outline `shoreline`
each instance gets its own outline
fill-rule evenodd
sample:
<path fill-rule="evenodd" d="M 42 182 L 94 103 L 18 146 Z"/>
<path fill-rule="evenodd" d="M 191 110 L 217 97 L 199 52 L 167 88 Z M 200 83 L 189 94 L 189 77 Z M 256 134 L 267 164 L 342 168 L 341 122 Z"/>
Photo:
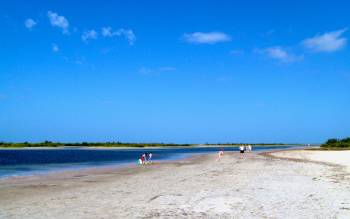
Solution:
<path fill-rule="evenodd" d="M 146 166 L 166 164 L 170 163 L 185 162 L 195 159 L 198 157 L 209 155 L 211 155 L 214 153 L 208 153 L 206 154 L 191 154 L 185 157 L 181 158 L 170 159 L 151 161 L 153 162 L 143 165 L 135 164 L 136 162 L 130 162 L 110 164 L 103 164 L 99 166 L 94 165 L 88 166 L 76 166 L 69 168 L 70 167 L 54 170 L 45 170 L 40 173 L 27 174 L 15 176 L 10 176 L 0 177 L 0 184 L 7 181 L 12 182 L 17 180 L 22 181 L 20 180 L 45 179 L 49 178 L 58 179 L 62 177 L 62 176 L 66 177 L 73 176 L 82 172 L 86 175 L 91 174 L 98 174 L 107 173 L 112 171 L 119 170 L 134 168 L 141 168 Z"/>
<path fill-rule="evenodd" d="M 154 161 L 145 165 L 139 165 L 134 162 L 130 162 L 117 164 L 104 164 L 99 166 L 75 167 L 67 169 L 48 171 L 41 174 L 37 174 L 18 176 L 12 176 L 4 178 L 0 178 L 0 182 L 3 180 L 12 180 L 31 178 L 54 178 L 64 176 L 72 176 L 82 172 L 87 175 L 90 174 L 100 174 L 107 173 L 112 171 L 128 169 L 134 169 L 146 167 L 152 165 L 173 164 L 184 163 L 192 161 L 197 161 L 203 158 L 216 155 L 216 153 L 206 153 L 204 154 L 192 154 L 188 156 L 183 158 Z M 347 167 L 340 163 L 314 160 L 306 157 L 302 158 L 293 156 L 294 155 L 289 154 L 289 156 L 281 156 L 280 153 L 301 152 L 308 152 L 306 150 L 295 148 L 296 149 L 274 150 L 272 149 L 268 151 L 259 152 L 259 151 L 248 153 L 250 152 L 244 154 L 254 154 L 264 156 L 270 158 L 279 159 L 296 162 L 307 163 L 312 163 L 331 166 L 334 167 Z M 239 152 L 235 152 L 229 151 L 228 154 L 234 154 L 238 156 Z M 323 152 L 323 149 L 318 151 L 312 151 L 315 152 Z M 350 150 L 347 151 L 350 153 Z"/>
<path fill-rule="evenodd" d="M 89 169 L 95 170 L 96 169 L 101 169 L 118 168 L 135 166 L 136 160 L 131 161 L 126 161 L 118 163 L 118 161 L 112 162 L 114 161 L 106 162 L 100 161 L 102 162 L 98 164 L 71 163 L 64 163 L 48 165 L 47 168 L 49 169 L 39 170 L 34 170 L 26 172 L 20 173 L 17 175 L 6 175 L 0 176 L 0 181 L 8 179 L 16 178 L 20 179 L 20 178 L 41 176 L 65 173 L 65 172 L 84 171 L 89 171 Z M 216 152 L 205 152 L 201 153 L 182 154 L 184 157 L 177 158 L 175 157 L 162 160 L 156 160 L 152 162 L 159 163 L 163 163 L 180 161 L 186 159 L 190 159 L 190 158 L 198 156 L 202 154 L 216 154 Z M 253 153 L 266 153 L 270 151 L 280 151 L 272 148 L 270 149 L 265 149 L 265 152 L 257 151 L 253 151 Z M 84 148 L 78 147 L 75 149 L 88 150 L 93 150 L 106 149 L 104 148 Z M 117 148 L 123 150 L 130 150 L 130 148 Z M 47 148 L 34 148 L 33 150 L 46 149 Z M 51 148 L 54 150 L 64 149 L 66 148 Z M 170 148 L 158 148 L 151 148 L 154 149 L 172 149 Z M 26 150 L 31 150 L 33 149 L 28 147 Z M 294 149 L 281 149 L 283 150 L 292 150 Z M 261 146 L 263 147 L 267 147 L 271 148 L 270 146 Z M 59 166 L 53 166 L 57 164 Z M 107 148 L 112 150 L 112 148 Z M 139 149 L 131 148 L 137 150 Z M 46 163 L 42 165 L 47 165 Z"/>
<path fill-rule="evenodd" d="M 71 146 L 39 147 L 8 147 L 0 146 L 0 150 L 4 150 L 9 149 L 14 150 L 18 149 L 21 150 L 50 149 L 165 149 L 170 148 L 168 149 L 175 148 L 197 148 L 218 147 L 216 148 L 225 147 L 239 147 L 240 145 L 210 145 L 194 144 L 196 145 L 186 146 L 148 146 L 142 147 L 134 146 L 128 147 L 120 146 Z M 296 144 L 285 144 L 265 145 L 267 144 L 262 145 L 256 144 L 258 145 L 252 144 L 250 144 L 254 147 L 279 147 L 283 146 L 288 147 L 288 146 L 299 147 L 318 147 L 317 145 L 315 146 L 308 146 Z"/>
<path fill-rule="evenodd" d="M 350 218 L 350 174 L 341 168 L 323 163 L 305 162 L 296 162 L 289 159 L 265 156 L 266 153 L 277 155 L 281 152 L 276 151 L 257 153 L 245 153 L 244 158 L 240 160 L 238 152 L 226 152 L 220 161 L 216 161 L 216 154 L 200 155 L 176 161 L 127 168 L 81 171 L 68 174 L 9 181 L 0 183 L 0 218 L 96 218 L 115 218 L 116 216 L 126 218 L 221 218 L 291 218 Z M 303 155 L 306 150 L 284 150 L 282 152 L 291 156 Z"/>
<path fill-rule="evenodd" d="M 17 186 L 26 186 L 34 184 L 51 183 L 64 182 L 65 180 L 69 180 L 89 178 L 99 178 L 100 176 L 119 175 L 125 175 L 129 176 L 160 167 L 163 165 L 173 165 L 175 166 L 198 162 L 208 159 L 209 156 L 213 156 L 213 154 L 194 154 L 194 155 L 184 158 L 173 160 L 166 160 L 157 162 L 153 162 L 145 165 L 138 165 L 133 163 L 122 165 L 114 165 L 95 167 L 89 167 L 81 169 L 74 169 L 58 171 L 47 172 L 43 174 L 37 174 L 21 176 L 16 176 L 4 178 L 0 178 L 0 195 L 1 193 L 1 189 L 8 187 Z"/>

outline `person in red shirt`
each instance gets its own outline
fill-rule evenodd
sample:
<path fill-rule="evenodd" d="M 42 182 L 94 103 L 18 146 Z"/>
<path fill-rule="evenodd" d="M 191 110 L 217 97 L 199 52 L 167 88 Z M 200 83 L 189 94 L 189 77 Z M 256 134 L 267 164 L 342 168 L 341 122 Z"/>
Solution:
<path fill-rule="evenodd" d="M 145 164 L 146 162 L 146 154 L 144 154 L 146 153 L 142 154 L 141 158 L 142 164 Z"/>

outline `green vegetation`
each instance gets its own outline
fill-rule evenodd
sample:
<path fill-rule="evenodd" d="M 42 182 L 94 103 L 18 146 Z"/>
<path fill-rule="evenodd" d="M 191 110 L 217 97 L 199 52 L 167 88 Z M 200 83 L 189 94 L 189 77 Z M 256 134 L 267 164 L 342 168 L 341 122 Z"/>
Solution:
<path fill-rule="evenodd" d="M 252 145 L 255 146 L 253 145 L 266 146 L 273 146 L 290 145 L 300 145 L 298 144 L 293 144 L 277 143 L 223 143 L 211 144 L 207 143 L 203 145 L 213 146 L 217 145 L 224 146 L 233 146 L 246 145 L 250 144 L 248 145 Z"/>
<path fill-rule="evenodd" d="M 71 146 L 86 147 L 163 147 L 168 146 L 166 147 L 173 146 L 193 146 L 190 144 L 177 144 L 169 143 L 171 144 L 159 143 L 133 143 L 111 142 L 92 142 L 70 143 L 62 143 L 58 142 L 44 141 L 45 142 L 33 143 L 26 142 L 20 143 L 19 143 L 0 142 L 0 147 L 18 148 L 25 147 L 60 147 L 64 146 L 67 147 Z"/>
<path fill-rule="evenodd" d="M 38 143 L 26 142 L 15 143 L 5 142 L 0 142 L 0 147 L 6 148 L 10 148 L 37 147 L 74 147 L 72 146 L 79 147 L 177 147 L 183 147 L 196 146 L 200 144 L 185 144 L 163 143 L 134 143 L 112 142 L 91 142 L 69 143 L 56 142 L 46 141 L 43 142 L 36 142 Z M 211 144 L 207 143 L 201 145 L 208 146 L 236 146 L 244 144 L 246 145 L 248 143 L 225 143 Z M 250 144 L 253 145 L 272 146 L 287 145 L 291 144 L 275 143 L 262 143 L 256 144 Z M 292 145 L 297 145 L 296 143 Z"/>
<path fill-rule="evenodd" d="M 321 145 L 321 148 L 327 150 L 343 150 L 345 149 L 350 150 L 350 137 L 342 139 L 331 139 L 327 140 L 327 142 Z"/>

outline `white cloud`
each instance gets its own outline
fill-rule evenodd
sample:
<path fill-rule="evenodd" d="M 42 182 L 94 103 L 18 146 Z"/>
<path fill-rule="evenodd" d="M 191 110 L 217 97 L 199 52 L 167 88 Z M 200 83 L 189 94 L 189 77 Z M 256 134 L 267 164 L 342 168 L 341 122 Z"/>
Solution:
<path fill-rule="evenodd" d="M 29 18 L 25 20 L 24 24 L 26 28 L 30 30 L 37 24 L 33 19 Z"/>
<path fill-rule="evenodd" d="M 319 34 L 312 38 L 305 39 L 302 43 L 305 47 L 315 52 L 334 52 L 341 49 L 345 47 L 347 43 L 347 39 L 343 37 L 341 37 L 347 30 L 347 28 L 345 28 L 340 30 L 329 32 L 323 33 L 325 34 L 319 35 Z"/>
<path fill-rule="evenodd" d="M 144 67 L 141 67 L 138 71 L 139 73 L 143 75 L 147 75 L 153 72 L 152 71 L 152 70 L 148 68 Z"/>
<path fill-rule="evenodd" d="M 58 27 L 62 29 L 63 33 L 68 33 L 69 23 L 67 19 L 63 16 L 59 16 L 58 14 L 51 11 L 48 11 L 48 17 L 52 26 L 54 27 Z"/>
<path fill-rule="evenodd" d="M 59 50 L 59 48 L 57 44 L 52 44 L 52 51 L 54 52 L 58 52 Z"/>
<path fill-rule="evenodd" d="M 289 57 L 290 56 L 286 51 L 279 47 L 273 47 L 265 49 L 266 53 L 271 57 L 277 59 L 283 60 L 287 60 Z"/>
<path fill-rule="evenodd" d="M 82 35 L 82 37 L 81 37 L 84 42 L 88 42 L 90 40 L 97 39 L 98 33 L 94 30 L 88 30 L 90 31 L 85 31 Z"/>
<path fill-rule="evenodd" d="M 132 30 L 119 29 L 118 32 L 127 39 L 130 45 L 134 45 L 133 44 L 136 39 L 136 37 Z"/>
<path fill-rule="evenodd" d="M 107 37 L 111 37 L 115 34 L 112 33 L 112 28 L 110 27 L 103 27 L 102 30 L 102 36 Z"/>
<path fill-rule="evenodd" d="M 103 27 L 101 32 L 102 36 L 107 37 L 121 36 L 125 37 L 128 41 L 130 45 L 133 45 L 135 40 L 136 40 L 136 37 L 132 30 L 128 29 L 123 29 L 123 28 L 116 30 L 118 31 L 113 31 L 111 27 Z"/>
<path fill-rule="evenodd" d="M 224 33 L 220 32 L 206 32 L 208 33 L 200 32 L 196 32 L 188 34 L 186 32 L 183 36 L 183 38 L 186 42 L 190 43 L 201 44 L 213 44 L 221 42 L 226 42 L 231 40 L 231 37 L 228 35 Z"/>
<path fill-rule="evenodd" d="M 273 59 L 275 59 L 287 63 L 296 61 L 301 59 L 303 57 L 298 57 L 290 53 L 286 50 L 278 46 L 274 46 L 276 47 L 271 47 L 263 49 L 258 49 L 254 51 L 260 54 L 264 54 Z"/>

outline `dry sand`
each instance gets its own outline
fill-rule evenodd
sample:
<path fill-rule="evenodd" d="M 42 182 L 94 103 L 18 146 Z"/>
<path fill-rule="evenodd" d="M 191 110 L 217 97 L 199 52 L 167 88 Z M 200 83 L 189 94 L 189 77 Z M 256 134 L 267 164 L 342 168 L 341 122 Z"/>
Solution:
<path fill-rule="evenodd" d="M 334 164 L 339 165 L 345 167 L 349 172 L 350 170 L 350 150 L 338 151 L 325 151 L 319 150 L 321 151 L 311 150 L 291 150 L 287 151 L 281 151 L 273 153 L 272 155 L 276 157 L 285 158 L 297 159 L 310 161 L 319 162 L 324 162 L 330 164 Z"/>
<path fill-rule="evenodd" d="M 216 162 L 216 156 L 208 155 L 181 161 L 120 169 L 110 169 L 69 172 L 49 176 L 29 177 L 18 179 L 0 180 L 0 218 L 123 218 L 300 218 L 350 218 L 350 183 L 349 174 L 343 166 L 314 162 L 300 162 L 294 159 L 281 159 L 267 155 L 249 154 L 243 159 L 239 159 L 238 153 L 226 153 L 220 162 Z M 303 155 L 305 151 L 277 152 L 271 155 L 292 158 L 304 159 Z"/>

